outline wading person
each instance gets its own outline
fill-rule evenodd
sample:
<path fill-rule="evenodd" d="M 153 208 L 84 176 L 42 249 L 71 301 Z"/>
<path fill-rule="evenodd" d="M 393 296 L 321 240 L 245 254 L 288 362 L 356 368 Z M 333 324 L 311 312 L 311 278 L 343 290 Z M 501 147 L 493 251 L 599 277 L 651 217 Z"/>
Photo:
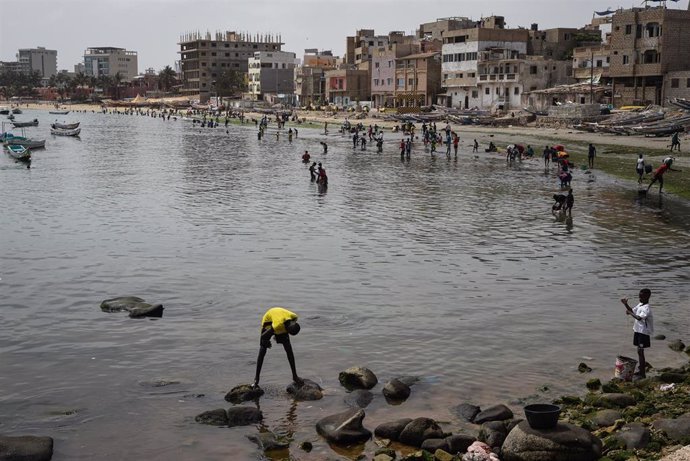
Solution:
<path fill-rule="evenodd" d="M 649 348 L 651 344 L 650 337 L 653 332 L 653 318 L 651 309 L 649 305 L 649 300 L 651 296 L 651 290 L 645 288 L 639 291 L 639 303 L 634 307 L 630 307 L 627 298 L 622 298 L 621 301 L 624 305 L 626 309 L 626 315 L 632 316 L 635 320 L 633 327 L 634 336 L 633 343 L 637 348 L 639 361 L 639 370 L 637 376 L 644 378 L 646 373 L 646 361 L 644 353 L 644 348 Z"/>
<path fill-rule="evenodd" d="M 262 319 L 262 325 L 260 339 L 260 349 L 257 361 L 255 380 L 251 387 L 259 387 L 260 375 L 263 362 L 265 356 L 268 348 L 271 348 L 271 337 L 275 337 L 276 342 L 283 345 L 286 353 L 291 370 L 293 381 L 299 385 L 303 384 L 303 380 L 297 375 L 294 355 L 290 341 L 290 337 L 298 334 L 300 330 L 300 326 L 297 322 L 298 316 L 294 313 L 281 307 L 271 307 L 264 315 Z"/>
<path fill-rule="evenodd" d="M 647 191 L 649 191 L 654 183 L 658 181 L 659 183 L 659 193 L 662 193 L 663 185 L 663 177 L 666 171 L 674 171 L 679 172 L 682 170 L 676 170 L 671 167 L 673 160 L 672 158 L 668 158 L 664 160 L 663 164 L 654 171 L 652 178 L 652 180 L 649 185 Z"/>
<path fill-rule="evenodd" d="M 642 183 L 643 177 L 645 170 L 645 162 L 642 154 L 639 154 L 637 161 L 636 167 L 636 171 L 638 175 L 638 184 Z"/>
<path fill-rule="evenodd" d="M 593 168 L 594 166 L 594 159 L 596 155 L 596 150 L 595 146 L 591 143 L 589 144 L 588 153 L 588 164 L 589 168 Z"/>

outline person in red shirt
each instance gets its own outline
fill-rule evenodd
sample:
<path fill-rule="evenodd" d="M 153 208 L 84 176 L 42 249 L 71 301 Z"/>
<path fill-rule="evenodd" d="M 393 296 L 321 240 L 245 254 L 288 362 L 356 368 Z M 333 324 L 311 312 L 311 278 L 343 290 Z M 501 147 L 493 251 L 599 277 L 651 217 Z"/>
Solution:
<path fill-rule="evenodd" d="M 455 158 L 457 158 L 458 149 L 459 141 L 459 136 L 456 134 L 455 134 L 453 139 L 453 143 L 454 151 Z"/>
<path fill-rule="evenodd" d="M 663 185 L 663 175 L 668 171 L 674 171 L 679 172 L 682 170 L 677 170 L 672 168 L 671 166 L 673 162 L 673 158 L 667 158 L 662 165 L 655 170 L 652 177 L 652 180 L 649 185 L 647 191 L 649 191 L 654 183 L 658 181 L 659 183 L 659 193 L 662 193 Z"/>

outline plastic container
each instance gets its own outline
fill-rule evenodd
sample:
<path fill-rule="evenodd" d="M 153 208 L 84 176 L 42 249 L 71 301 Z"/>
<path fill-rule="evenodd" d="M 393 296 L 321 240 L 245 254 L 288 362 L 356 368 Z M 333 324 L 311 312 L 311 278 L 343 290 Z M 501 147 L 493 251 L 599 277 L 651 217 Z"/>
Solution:
<path fill-rule="evenodd" d="M 637 363 L 637 361 L 629 357 L 621 356 L 620 355 L 616 357 L 614 377 L 622 379 L 624 381 L 632 381 L 635 370 Z"/>
<path fill-rule="evenodd" d="M 561 411 L 561 407 L 551 404 L 532 404 L 524 407 L 524 412 L 529 426 L 534 429 L 549 429 L 554 428 L 557 424 L 559 416 Z"/>

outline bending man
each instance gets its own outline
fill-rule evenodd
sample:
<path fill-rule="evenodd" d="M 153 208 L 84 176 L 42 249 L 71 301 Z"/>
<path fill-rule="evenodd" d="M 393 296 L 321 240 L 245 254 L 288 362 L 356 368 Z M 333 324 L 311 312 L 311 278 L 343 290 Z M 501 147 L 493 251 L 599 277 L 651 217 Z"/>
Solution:
<path fill-rule="evenodd" d="M 297 374 L 294 355 L 290 341 L 290 335 L 294 336 L 298 334 L 300 330 L 300 326 L 297 322 L 298 316 L 294 313 L 281 307 L 272 307 L 264 315 L 262 319 L 262 326 L 260 338 L 260 349 L 258 357 L 255 378 L 252 387 L 259 387 L 260 375 L 263 362 L 267 349 L 271 347 L 271 337 L 275 336 L 276 342 L 283 345 L 285 350 L 292 373 L 293 381 L 300 385 L 304 382 Z"/>

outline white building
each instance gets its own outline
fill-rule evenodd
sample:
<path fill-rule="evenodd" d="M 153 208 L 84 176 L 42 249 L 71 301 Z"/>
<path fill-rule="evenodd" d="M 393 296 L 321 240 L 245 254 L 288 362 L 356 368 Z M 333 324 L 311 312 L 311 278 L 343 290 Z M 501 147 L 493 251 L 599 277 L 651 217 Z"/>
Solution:
<path fill-rule="evenodd" d="M 84 66 L 85 74 L 92 77 L 107 76 L 112 77 L 119 73 L 122 80 L 126 82 L 138 75 L 138 57 L 136 51 L 128 51 L 124 48 L 106 47 L 93 47 L 87 49 L 84 54 Z"/>
<path fill-rule="evenodd" d="M 254 53 L 254 56 L 248 59 L 248 95 L 251 100 L 263 100 L 268 99 L 266 95 L 272 95 L 270 99 L 288 99 L 292 100 L 294 93 L 295 86 L 294 81 L 294 70 L 297 65 L 296 53 L 281 51 L 259 51 Z"/>
<path fill-rule="evenodd" d="M 17 59 L 21 67 L 23 73 L 29 73 L 37 71 L 41 74 L 42 79 L 46 80 L 57 73 L 57 50 L 49 50 L 43 47 L 36 47 L 38 48 L 20 49 L 18 50 Z"/>

